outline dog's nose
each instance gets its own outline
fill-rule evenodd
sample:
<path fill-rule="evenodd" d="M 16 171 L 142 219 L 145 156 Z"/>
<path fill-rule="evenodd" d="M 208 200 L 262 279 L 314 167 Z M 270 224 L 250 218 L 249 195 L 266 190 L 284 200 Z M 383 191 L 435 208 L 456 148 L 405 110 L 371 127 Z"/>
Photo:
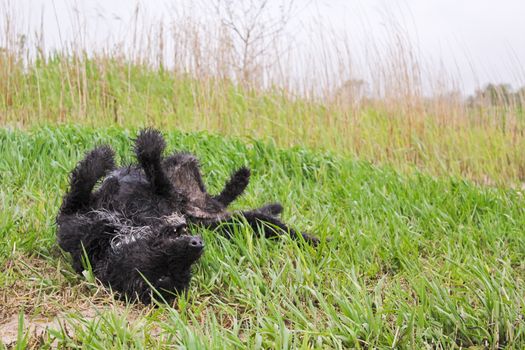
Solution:
<path fill-rule="evenodd" d="M 201 238 L 199 237 L 192 237 L 190 240 L 189 245 L 194 249 L 202 249 L 204 248 L 204 244 Z"/>

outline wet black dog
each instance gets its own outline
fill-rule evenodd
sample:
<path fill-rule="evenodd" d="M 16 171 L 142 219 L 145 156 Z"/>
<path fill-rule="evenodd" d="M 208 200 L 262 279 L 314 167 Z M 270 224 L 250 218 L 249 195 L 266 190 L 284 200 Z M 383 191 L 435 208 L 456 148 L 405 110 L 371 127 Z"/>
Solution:
<path fill-rule="evenodd" d="M 69 192 L 65 195 L 57 220 L 59 246 L 72 255 L 75 270 L 81 273 L 88 261 L 96 277 L 122 296 L 148 303 L 154 295 L 152 287 L 168 301 L 172 300 L 177 293 L 186 289 L 191 279 L 191 267 L 203 253 L 204 243 L 199 236 L 188 234 L 188 228 L 197 227 L 216 228 L 228 235 L 230 224 L 246 222 L 255 230 L 261 230 L 267 238 L 288 232 L 293 237 L 301 237 L 314 245 L 318 243 L 317 238 L 291 229 L 277 218 L 283 207 L 279 204 L 270 204 L 254 210 L 235 212 L 228 212 L 226 207 L 243 192 L 248 183 L 250 172 L 247 168 L 241 168 L 234 173 L 218 196 L 208 194 L 202 180 L 197 158 L 187 153 L 177 153 L 165 158 L 161 157 L 166 144 L 157 130 L 147 129 L 140 133 L 134 144 L 138 165 L 116 168 L 112 149 L 104 145 L 89 152 L 71 173 Z M 93 187 L 105 176 L 97 191 Z"/>

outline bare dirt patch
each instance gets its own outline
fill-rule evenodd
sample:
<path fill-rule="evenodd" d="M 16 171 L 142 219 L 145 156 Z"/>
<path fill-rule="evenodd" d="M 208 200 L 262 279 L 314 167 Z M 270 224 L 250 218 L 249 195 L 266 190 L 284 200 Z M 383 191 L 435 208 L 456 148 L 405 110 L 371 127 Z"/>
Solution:
<path fill-rule="evenodd" d="M 116 300 L 112 294 L 102 286 L 95 283 L 89 283 L 79 278 L 60 261 L 37 257 L 30 257 L 22 255 L 16 255 L 9 258 L 3 265 L 1 270 L 0 303 L 0 341 L 8 347 L 13 345 L 17 342 L 21 320 L 23 325 L 22 329 L 29 342 L 30 347 L 37 347 L 47 335 L 49 329 L 62 330 L 70 335 L 72 327 L 67 327 L 73 314 L 75 318 L 90 321 L 105 311 L 110 310 L 120 313 L 126 313 L 127 319 L 132 322 L 150 309 L 139 304 L 126 307 L 124 303 Z"/>

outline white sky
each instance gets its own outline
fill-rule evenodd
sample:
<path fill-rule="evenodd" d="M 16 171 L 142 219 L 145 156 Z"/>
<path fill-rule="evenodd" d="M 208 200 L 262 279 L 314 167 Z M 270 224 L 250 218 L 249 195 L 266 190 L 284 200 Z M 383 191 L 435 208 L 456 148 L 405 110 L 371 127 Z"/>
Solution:
<path fill-rule="evenodd" d="M 311 0 L 309 6 L 300 10 L 291 30 L 302 41 L 312 40 L 305 31 L 298 29 L 316 22 L 332 26 L 336 32 L 345 32 L 352 41 L 352 49 L 359 53 L 372 40 L 377 41 L 374 45 L 381 47 L 381 41 L 385 40 L 392 25 L 401 26 L 419 50 L 425 61 L 441 64 L 445 70 L 460 80 L 460 89 L 467 93 L 488 82 L 502 82 L 509 83 L 516 87 L 525 85 L 525 0 L 315 0 Z M 63 41 L 68 40 L 69 28 L 76 26 L 73 5 L 82 12 L 81 17 L 87 19 L 85 25 L 91 36 L 102 39 L 127 31 L 126 24 L 137 4 L 137 0 L 79 0 L 74 2 L 70 0 L 12 0 L 10 6 L 16 8 L 16 19 L 24 18 L 27 23 L 18 23 L 25 29 L 40 25 L 40 18 L 44 18 L 44 37 L 48 49 L 60 43 L 59 32 Z M 167 17 L 167 7 L 175 8 L 190 0 L 156 1 L 140 1 L 141 7 L 152 17 Z M 307 0 L 295 0 L 296 5 L 305 7 Z M 5 0 L 0 0 L 0 11 L 6 11 Z M 1 15 L 0 24 L 4 26 L 5 16 Z"/>

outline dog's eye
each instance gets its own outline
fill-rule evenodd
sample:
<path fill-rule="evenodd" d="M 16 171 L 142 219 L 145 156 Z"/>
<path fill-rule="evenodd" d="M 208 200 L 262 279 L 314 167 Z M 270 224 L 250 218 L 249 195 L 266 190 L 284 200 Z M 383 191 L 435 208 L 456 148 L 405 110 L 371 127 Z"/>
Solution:
<path fill-rule="evenodd" d="M 182 224 L 173 228 L 174 232 L 178 235 L 182 235 L 187 233 L 187 226 L 186 224 Z"/>

